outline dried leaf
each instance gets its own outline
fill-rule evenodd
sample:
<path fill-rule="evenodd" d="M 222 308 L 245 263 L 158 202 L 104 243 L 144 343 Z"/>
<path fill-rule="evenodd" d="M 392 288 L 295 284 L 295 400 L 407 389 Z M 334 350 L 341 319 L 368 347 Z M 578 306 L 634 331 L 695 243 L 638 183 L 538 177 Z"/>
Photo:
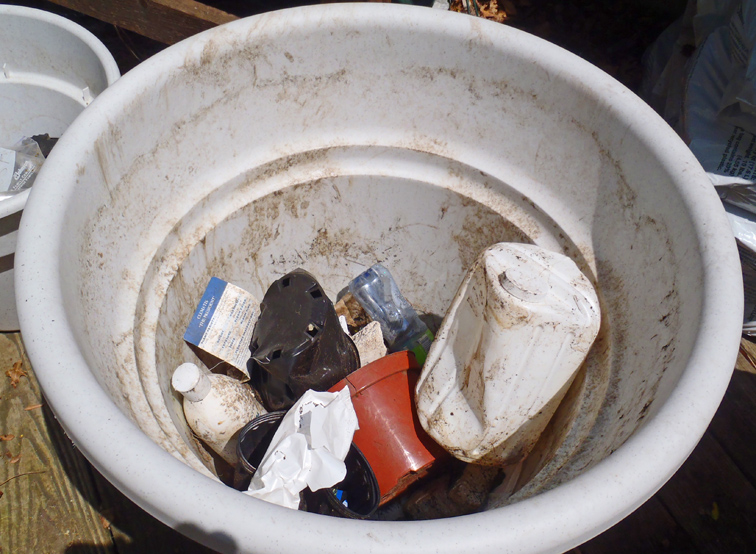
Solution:
<path fill-rule="evenodd" d="M 499 8 L 497 0 L 491 0 L 488 2 L 479 2 L 480 17 L 502 23 L 508 18 L 509 9 L 505 11 Z"/>
<path fill-rule="evenodd" d="M 4 493 L 1 491 L 0 492 L 0 497 L 1 499 Z"/>
<path fill-rule="evenodd" d="M 39 408 L 43 406 L 43 404 L 39 403 L 41 404 L 30 405 L 24 408 L 25 411 L 28 411 Z"/>
<path fill-rule="evenodd" d="M 12 387 L 16 388 L 19 382 L 21 377 L 28 375 L 22 368 L 23 363 L 19 360 L 20 361 L 15 362 L 12 369 L 6 371 L 6 376 L 8 376 Z"/>
<path fill-rule="evenodd" d="M 8 463 L 13 464 L 15 464 L 19 462 L 22 456 L 23 455 L 19 454 L 18 455 L 11 458 Z"/>
<path fill-rule="evenodd" d="M 9 441 L 14 439 L 15 437 L 15 435 L 11 434 L 8 434 L 4 435 L 0 435 L 0 441 Z"/>

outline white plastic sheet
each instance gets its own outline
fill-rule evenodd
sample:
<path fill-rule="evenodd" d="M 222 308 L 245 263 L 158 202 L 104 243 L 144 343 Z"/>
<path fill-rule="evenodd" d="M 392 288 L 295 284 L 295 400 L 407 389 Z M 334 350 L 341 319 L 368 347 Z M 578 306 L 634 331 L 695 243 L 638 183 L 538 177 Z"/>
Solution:
<path fill-rule="evenodd" d="M 358 427 L 358 421 L 351 400 L 349 391 L 346 387 L 338 393 L 307 391 L 286 414 L 246 492 L 251 496 L 289 508 L 297 509 L 300 501 L 299 494 L 306 486 L 314 491 L 331 486 L 343 480 L 346 475 L 345 459 L 350 447 L 354 432 Z"/>

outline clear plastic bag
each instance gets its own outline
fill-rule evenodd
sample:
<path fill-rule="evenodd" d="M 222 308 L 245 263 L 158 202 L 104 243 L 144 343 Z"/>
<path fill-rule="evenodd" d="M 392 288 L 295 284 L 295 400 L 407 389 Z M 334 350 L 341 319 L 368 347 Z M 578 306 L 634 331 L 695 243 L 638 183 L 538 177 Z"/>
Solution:
<path fill-rule="evenodd" d="M 45 159 L 38 144 L 34 139 L 25 137 L 10 148 L 0 148 L 0 199 L 10 197 L 32 186 L 35 179 Z"/>
<path fill-rule="evenodd" d="M 689 0 L 686 12 L 681 21 L 662 35 L 646 56 L 646 75 L 643 92 L 645 97 L 681 135 L 705 170 L 725 206 L 739 250 L 743 274 L 745 298 L 744 333 L 756 337 L 756 0 Z"/>

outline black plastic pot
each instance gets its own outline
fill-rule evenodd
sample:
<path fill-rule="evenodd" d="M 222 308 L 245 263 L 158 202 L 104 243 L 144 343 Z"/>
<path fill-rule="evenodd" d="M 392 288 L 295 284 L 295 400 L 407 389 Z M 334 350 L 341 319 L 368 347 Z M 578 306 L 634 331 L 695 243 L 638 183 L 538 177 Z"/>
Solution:
<path fill-rule="evenodd" d="M 264 405 L 270 411 L 288 409 L 308 390 L 325 391 L 359 367 L 360 363 L 357 349 L 349 336 L 343 332 L 332 304 L 314 277 L 303 269 L 296 269 L 273 283 L 265 294 L 261 304 L 261 313 L 257 322 L 250 345 L 251 358 L 249 364 L 250 382 L 260 395 Z"/>
<path fill-rule="evenodd" d="M 337 516 L 354 519 L 367 519 L 376 511 L 380 501 L 380 492 L 375 474 L 362 453 L 356 445 L 352 444 L 345 460 L 346 476 L 341 482 L 332 487 L 313 492 L 306 488 L 301 494 L 300 510 L 327 515 Z M 260 464 L 286 412 L 285 410 L 269 413 L 255 418 L 240 431 L 237 451 L 239 459 L 234 478 L 234 488 L 244 491 L 248 489 L 250 481 Z"/>
<path fill-rule="evenodd" d="M 371 467 L 357 446 L 352 444 L 345 460 L 347 471 L 345 479 L 332 487 L 313 492 L 306 488 L 303 492 L 303 504 L 300 508 L 310 512 L 353 519 L 367 519 L 371 517 L 379 506 L 380 498 L 380 492 L 376 477 Z"/>
<path fill-rule="evenodd" d="M 238 490 L 247 490 L 252 477 L 260 464 L 286 412 L 286 410 L 269 413 L 259 416 L 243 427 L 239 433 L 237 452 L 239 461 L 235 469 L 233 487 Z"/>

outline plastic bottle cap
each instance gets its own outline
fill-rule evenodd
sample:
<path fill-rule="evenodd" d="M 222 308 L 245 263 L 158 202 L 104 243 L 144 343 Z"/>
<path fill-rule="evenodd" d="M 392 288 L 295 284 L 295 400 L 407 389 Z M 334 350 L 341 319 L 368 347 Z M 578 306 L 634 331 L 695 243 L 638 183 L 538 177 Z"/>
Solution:
<path fill-rule="evenodd" d="M 181 394 L 188 400 L 192 402 L 198 402 L 205 398 L 210 391 L 212 386 L 211 381 L 206 373 L 195 364 L 191 363 L 184 363 L 174 371 L 171 382 L 174 389 Z"/>

